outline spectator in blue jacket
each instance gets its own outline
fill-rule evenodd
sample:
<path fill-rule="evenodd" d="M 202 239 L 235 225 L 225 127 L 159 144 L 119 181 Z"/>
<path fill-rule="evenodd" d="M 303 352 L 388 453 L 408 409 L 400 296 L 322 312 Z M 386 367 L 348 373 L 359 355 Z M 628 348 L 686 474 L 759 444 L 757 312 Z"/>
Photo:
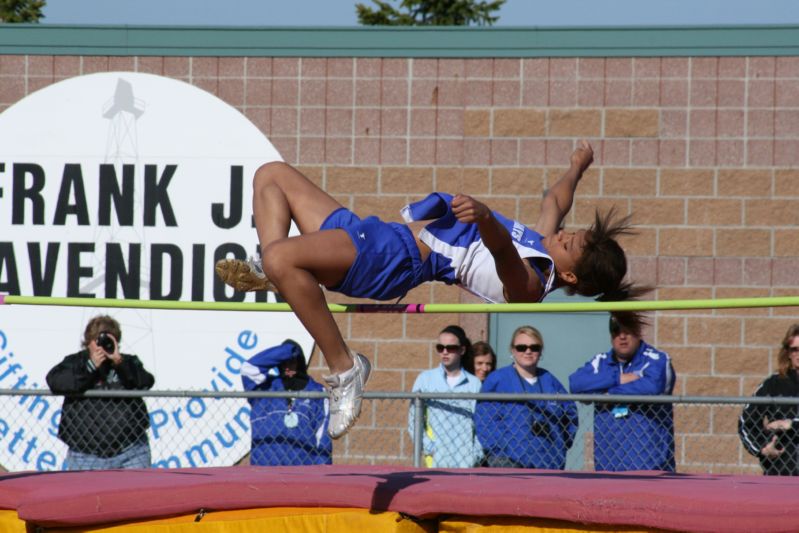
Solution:
<path fill-rule="evenodd" d="M 473 416 L 476 401 L 472 399 L 433 399 L 424 401 L 422 445 L 425 466 L 443 468 L 466 468 L 478 465 L 482 457 L 482 448 L 476 439 Z M 422 372 L 417 378 L 413 386 L 413 392 L 453 392 L 476 393 L 480 392 L 480 380 L 462 368 L 462 361 L 471 349 L 471 343 L 462 328 L 456 325 L 451 325 L 441 330 L 435 347 L 441 361 L 438 367 Z M 409 415 L 408 430 L 413 438 L 415 423 L 414 408 L 411 404 Z"/>
<path fill-rule="evenodd" d="M 264 466 L 332 464 L 332 442 L 327 433 L 329 414 L 328 400 L 324 398 L 313 399 L 303 398 L 248 398 L 251 408 L 252 441 L 251 464 Z M 307 374 L 307 364 L 301 347 L 294 340 L 286 340 L 280 345 L 263 350 L 242 365 L 241 374 L 245 391 L 259 390 L 266 391 L 324 391 L 323 387 Z"/>
<path fill-rule="evenodd" d="M 612 347 L 608 352 L 598 354 L 569 377 L 571 393 L 626 395 L 672 395 L 675 383 L 675 374 L 668 354 L 658 350 L 641 339 L 641 331 L 646 322 L 638 313 L 620 313 L 611 314 L 609 325 Z M 661 470 L 675 472 L 673 410 L 672 404 L 642 404 L 594 403 L 594 458 L 596 471 Z"/>
<path fill-rule="evenodd" d="M 492 467 L 564 469 L 567 450 L 571 447 L 577 430 L 578 420 L 576 406 L 572 401 L 535 400 L 506 402 L 488 401 L 479 401 L 475 413 L 475 420 L 478 438 L 484 449 L 487 465 Z M 521 326 L 514 331 L 510 348 L 515 363 L 490 373 L 482 384 L 481 393 L 513 393 L 566 394 L 566 390 L 553 374 L 538 366 L 544 347 L 543 337 L 537 329 L 531 326 Z"/>

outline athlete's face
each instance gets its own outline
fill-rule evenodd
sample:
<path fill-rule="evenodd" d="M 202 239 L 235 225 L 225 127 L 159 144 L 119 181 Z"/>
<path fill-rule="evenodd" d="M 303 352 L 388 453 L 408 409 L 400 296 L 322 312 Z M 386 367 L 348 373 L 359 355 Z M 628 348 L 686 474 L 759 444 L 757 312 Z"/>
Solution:
<path fill-rule="evenodd" d="M 567 232 L 562 230 L 555 234 L 545 237 L 542 241 L 554 263 L 558 274 L 562 277 L 569 273 L 573 273 L 579 260 L 582 256 L 585 247 L 586 239 L 586 230 L 581 230 L 574 232 Z"/>

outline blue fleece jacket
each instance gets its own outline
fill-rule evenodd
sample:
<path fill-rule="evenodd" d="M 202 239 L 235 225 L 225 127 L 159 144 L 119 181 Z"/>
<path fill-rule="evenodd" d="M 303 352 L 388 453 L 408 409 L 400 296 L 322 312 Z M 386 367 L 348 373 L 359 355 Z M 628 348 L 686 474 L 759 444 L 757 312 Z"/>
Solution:
<path fill-rule="evenodd" d="M 486 454 L 498 458 L 506 458 L 526 468 L 561 469 L 565 467 L 566 452 L 571 446 L 578 427 L 577 411 L 574 402 L 545 401 L 509 402 L 479 401 L 475 413 L 477 434 Z M 531 385 L 520 376 L 514 366 L 510 365 L 492 372 L 483 383 L 481 393 L 564 393 L 568 392 L 554 375 L 542 368 L 537 368 L 537 381 Z"/>
<path fill-rule="evenodd" d="M 595 470 L 600 471 L 658 470 L 675 471 L 673 413 L 672 404 L 632 404 L 626 405 L 602 403 L 595 403 L 594 408 L 594 450 Z M 569 377 L 571 393 L 583 393 L 625 395 L 672 395 L 675 382 L 675 374 L 668 354 L 658 350 L 642 341 L 638 349 L 628 363 L 616 360 L 612 349 L 607 352 L 598 354 Z M 620 383 L 621 373 L 632 373 L 641 376 L 637 380 L 624 384 Z"/>
<path fill-rule="evenodd" d="M 252 440 L 251 464 L 263 466 L 332 464 L 332 443 L 327 433 L 329 410 L 328 399 L 250 398 L 251 408 Z M 281 363 L 302 354 L 298 347 L 288 342 L 258 353 L 242 365 L 241 373 L 244 390 L 286 391 L 278 368 Z M 323 387 L 310 377 L 303 391 L 322 391 Z"/>

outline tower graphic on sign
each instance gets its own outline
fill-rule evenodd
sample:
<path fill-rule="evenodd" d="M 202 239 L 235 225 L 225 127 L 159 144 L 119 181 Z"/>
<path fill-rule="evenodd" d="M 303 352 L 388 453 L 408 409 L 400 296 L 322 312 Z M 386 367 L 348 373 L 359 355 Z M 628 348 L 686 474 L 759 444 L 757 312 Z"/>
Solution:
<path fill-rule="evenodd" d="M 133 223 L 121 224 L 115 210 L 111 211 L 110 225 L 103 225 L 97 223 L 94 227 L 95 247 L 93 277 L 80 289 L 84 292 L 97 294 L 102 297 L 109 295 L 119 298 L 149 298 L 150 272 L 149 246 L 142 217 L 144 198 L 144 171 L 141 161 L 138 138 L 138 121 L 145 113 L 146 103 L 135 96 L 132 83 L 122 78 L 118 78 L 113 94 L 102 106 L 100 117 L 108 123 L 105 149 L 102 158 L 103 172 L 99 168 L 86 170 L 99 175 L 104 172 L 107 180 L 110 174 L 108 170 L 112 166 L 119 190 L 124 190 L 124 180 L 133 180 Z M 121 323 L 127 347 L 136 346 L 140 340 L 149 339 L 152 343 L 152 311 L 137 312 L 135 323 Z M 135 288 L 138 294 L 127 294 L 122 286 L 110 287 L 106 284 L 120 285 L 119 276 L 107 277 L 110 261 L 113 273 L 122 271 L 133 280 L 138 277 L 137 283 L 127 283 L 128 290 Z M 105 310 L 87 309 L 85 321 Z"/>
<path fill-rule="evenodd" d="M 117 85 L 113 97 L 103 107 L 102 117 L 109 120 L 109 124 L 105 163 L 124 163 L 131 160 L 135 163 L 138 158 L 138 149 L 137 120 L 145 113 L 145 103 L 134 96 L 132 84 L 121 78 L 117 80 Z"/>

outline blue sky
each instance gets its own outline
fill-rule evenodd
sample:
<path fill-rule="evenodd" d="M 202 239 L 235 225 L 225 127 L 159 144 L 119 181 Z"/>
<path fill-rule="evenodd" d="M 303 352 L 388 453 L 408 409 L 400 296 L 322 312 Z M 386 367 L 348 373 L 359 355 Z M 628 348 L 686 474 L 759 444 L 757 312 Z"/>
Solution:
<path fill-rule="evenodd" d="M 224 3 L 217 0 L 47 0 L 44 23 L 59 24 L 202 25 L 231 26 L 358 26 L 354 7 L 358 0 L 228 0 Z M 720 24 L 799 24 L 799 0 L 523 0 L 508 0 L 499 13 L 498 26 L 693 25 Z M 372 0 L 359 0 L 369 6 Z"/>

